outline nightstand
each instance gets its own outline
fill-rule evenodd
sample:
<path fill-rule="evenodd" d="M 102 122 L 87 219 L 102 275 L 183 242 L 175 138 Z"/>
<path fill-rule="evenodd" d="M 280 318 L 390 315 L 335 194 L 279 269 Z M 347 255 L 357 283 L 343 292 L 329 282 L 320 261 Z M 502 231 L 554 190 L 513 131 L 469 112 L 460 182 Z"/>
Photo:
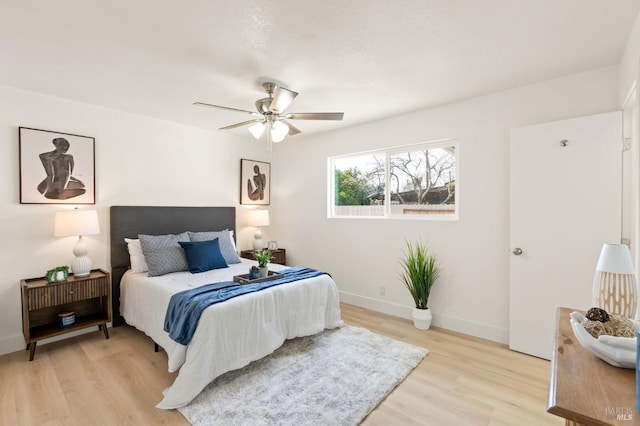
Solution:
<path fill-rule="evenodd" d="M 96 326 L 104 332 L 105 338 L 109 338 L 107 323 L 112 320 L 110 274 L 102 270 L 92 270 L 88 276 L 82 277 L 76 277 L 71 273 L 66 282 L 48 284 L 44 278 L 23 279 L 21 282 L 23 332 L 25 341 L 30 352 L 29 361 L 34 359 L 37 341 L 88 327 Z M 75 323 L 67 327 L 60 327 L 58 320 L 58 314 L 71 311 L 75 312 Z"/>
<path fill-rule="evenodd" d="M 286 265 L 286 250 L 281 248 L 274 250 L 269 250 L 269 251 L 273 257 L 272 263 Z M 255 250 L 241 250 L 240 257 L 248 259 L 255 260 L 254 254 Z"/>

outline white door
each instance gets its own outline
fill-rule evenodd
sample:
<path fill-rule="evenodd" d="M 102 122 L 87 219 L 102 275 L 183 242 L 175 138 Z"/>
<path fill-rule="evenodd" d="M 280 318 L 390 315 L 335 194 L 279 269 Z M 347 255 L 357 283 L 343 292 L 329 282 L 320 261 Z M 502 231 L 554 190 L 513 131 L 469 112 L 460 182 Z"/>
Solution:
<path fill-rule="evenodd" d="M 547 359 L 551 357 L 557 306 L 584 309 L 591 307 L 591 290 L 595 267 L 603 243 L 619 243 L 621 228 L 621 169 L 622 115 L 620 111 L 512 129 L 511 133 L 510 188 L 510 349 Z"/>

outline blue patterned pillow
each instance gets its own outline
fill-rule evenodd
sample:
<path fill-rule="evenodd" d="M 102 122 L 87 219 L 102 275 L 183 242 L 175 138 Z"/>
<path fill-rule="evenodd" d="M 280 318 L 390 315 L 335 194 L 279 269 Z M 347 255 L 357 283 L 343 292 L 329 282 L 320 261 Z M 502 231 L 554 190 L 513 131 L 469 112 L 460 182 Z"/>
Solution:
<path fill-rule="evenodd" d="M 227 264 L 241 263 L 240 257 L 238 255 L 232 240 L 231 232 L 227 229 L 222 231 L 208 232 L 188 232 L 189 237 L 191 242 L 208 241 L 218 238 L 219 240 L 220 251 Z"/>
<path fill-rule="evenodd" d="M 220 251 L 219 241 L 217 238 L 209 241 L 191 242 L 179 242 L 185 253 L 190 273 L 196 273 L 203 272 L 214 269 L 226 268 L 228 266 Z"/>
<path fill-rule="evenodd" d="M 140 234 L 139 238 L 143 253 L 149 267 L 149 276 L 161 276 L 173 272 L 190 270 L 185 255 L 185 253 L 178 242 L 189 242 L 189 235 L 185 232 L 177 235 L 170 234 L 166 235 L 148 235 Z"/>

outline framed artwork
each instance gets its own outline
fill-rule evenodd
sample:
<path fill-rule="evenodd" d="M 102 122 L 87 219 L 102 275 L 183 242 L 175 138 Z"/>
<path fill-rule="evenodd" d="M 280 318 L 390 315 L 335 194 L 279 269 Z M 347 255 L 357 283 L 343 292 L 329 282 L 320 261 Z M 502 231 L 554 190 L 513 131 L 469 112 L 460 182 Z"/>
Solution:
<path fill-rule="evenodd" d="M 270 205 L 270 163 L 244 159 L 241 159 L 240 194 L 240 204 L 253 205 Z"/>
<path fill-rule="evenodd" d="M 20 204 L 95 204 L 95 139 L 90 137 L 23 127 L 19 127 Z"/>

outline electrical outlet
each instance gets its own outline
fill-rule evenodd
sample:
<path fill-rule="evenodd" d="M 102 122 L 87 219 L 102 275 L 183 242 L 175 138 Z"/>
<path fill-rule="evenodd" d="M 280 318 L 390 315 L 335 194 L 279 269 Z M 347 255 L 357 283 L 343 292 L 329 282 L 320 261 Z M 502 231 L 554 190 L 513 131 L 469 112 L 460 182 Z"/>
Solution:
<path fill-rule="evenodd" d="M 386 292 L 386 288 L 384 286 L 380 286 L 379 289 L 379 295 L 384 296 L 385 296 Z"/>

